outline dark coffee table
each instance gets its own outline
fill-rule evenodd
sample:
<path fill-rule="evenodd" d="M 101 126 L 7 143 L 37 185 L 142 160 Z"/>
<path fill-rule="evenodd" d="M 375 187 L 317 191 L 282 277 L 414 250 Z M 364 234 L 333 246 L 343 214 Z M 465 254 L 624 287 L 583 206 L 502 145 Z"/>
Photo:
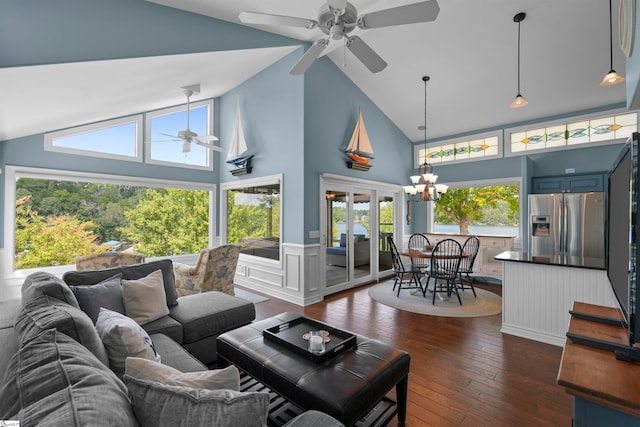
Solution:
<path fill-rule="evenodd" d="M 356 425 L 385 425 L 397 414 L 399 423 L 404 423 L 406 415 L 407 385 L 410 360 L 409 354 L 381 342 L 357 335 L 357 347 L 343 352 L 328 360 L 319 362 L 306 358 L 279 343 L 263 338 L 263 330 L 301 317 L 294 313 L 283 313 L 276 316 L 224 333 L 217 338 L 217 349 L 218 355 L 303 410 L 315 409 L 329 414 L 347 426 Z M 386 395 L 395 387 L 397 403 Z"/>

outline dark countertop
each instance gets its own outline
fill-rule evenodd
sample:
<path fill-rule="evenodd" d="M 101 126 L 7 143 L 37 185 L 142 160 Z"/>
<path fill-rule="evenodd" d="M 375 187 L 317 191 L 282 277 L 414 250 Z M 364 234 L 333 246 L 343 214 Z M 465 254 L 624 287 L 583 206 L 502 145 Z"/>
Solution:
<path fill-rule="evenodd" d="M 529 263 L 533 264 L 561 266 L 588 269 L 605 270 L 605 260 L 602 258 L 578 257 L 574 256 L 552 255 L 537 255 L 533 256 L 528 253 L 519 251 L 505 251 L 495 256 L 495 260 L 501 261 Z"/>

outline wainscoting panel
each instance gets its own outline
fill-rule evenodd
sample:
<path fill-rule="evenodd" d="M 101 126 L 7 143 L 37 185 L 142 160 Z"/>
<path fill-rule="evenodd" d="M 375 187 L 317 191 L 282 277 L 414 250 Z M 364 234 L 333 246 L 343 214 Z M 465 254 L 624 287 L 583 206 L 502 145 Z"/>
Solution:
<path fill-rule="evenodd" d="M 569 311 L 575 301 L 605 306 L 617 307 L 617 303 L 604 270 L 598 270 L 514 262 L 503 262 L 503 297 L 502 332 L 560 346 L 564 346 L 570 316 Z"/>

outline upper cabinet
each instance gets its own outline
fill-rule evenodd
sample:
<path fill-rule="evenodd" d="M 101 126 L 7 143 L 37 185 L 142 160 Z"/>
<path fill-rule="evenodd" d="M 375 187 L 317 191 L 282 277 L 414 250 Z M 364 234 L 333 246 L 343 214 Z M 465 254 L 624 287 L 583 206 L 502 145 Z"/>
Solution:
<path fill-rule="evenodd" d="M 566 175 L 558 176 L 536 177 L 532 178 L 532 189 L 531 193 L 550 193 L 573 192 L 600 192 L 604 191 L 605 173 L 595 173 L 591 174 Z"/>

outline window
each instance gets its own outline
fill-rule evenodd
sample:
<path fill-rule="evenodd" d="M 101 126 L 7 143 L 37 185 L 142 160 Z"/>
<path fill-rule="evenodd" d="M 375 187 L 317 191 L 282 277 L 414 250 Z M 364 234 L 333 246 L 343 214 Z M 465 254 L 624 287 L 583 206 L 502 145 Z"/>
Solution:
<path fill-rule="evenodd" d="M 198 169 L 213 170 L 212 151 L 208 148 L 192 142 L 184 144 L 177 136 L 179 132 L 188 128 L 200 136 L 212 135 L 213 101 L 209 100 L 190 104 L 188 119 L 186 105 L 179 106 L 148 113 L 146 117 L 147 142 L 146 147 L 146 162 L 154 164 L 165 164 Z"/>
<path fill-rule="evenodd" d="M 272 177 L 244 180 L 240 183 L 235 182 L 222 184 L 222 190 L 221 240 L 229 244 L 237 244 L 241 246 L 241 253 L 245 254 L 280 261 L 281 232 L 281 176 L 272 176 Z"/>
<path fill-rule="evenodd" d="M 510 152 L 516 154 L 527 153 L 535 151 L 554 149 L 564 149 L 599 143 L 611 143 L 620 142 L 631 136 L 638 128 L 637 124 L 638 118 L 636 112 L 630 113 L 625 112 L 620 114 L 611 114 L 604 117 L 588 117 L 576 118 L 569 122 L 551 122 L 521 129 L 506 130 L 510 143 Z"/>
<path fill-rule="evenodd" d="M 8 166 L 5 192 L 6 220 L 5 235 L 5 248 L 11 248 L 14 269 L 42 268 L 73 264 L 75 256 L 112 251 L 130 251 L 143 253 L 147 258 L 197 253 L 212 242 L 213 205 L 215 186 L 185 183 L 179 184 L 168 181 L 67 172 Z"/>
<path fill-rule="evenodd" d="M 499 134 L 490 134 L 476 135 L 472 138 L 454 139 L 445 141 L 435 145 L 421 146 L 417 144 L 414 148 L 414 156 L 416 168 L 425 162 L 425 155 L 427 159 L 427 162 L 432 164 L 457 163 L 465 161 L 482 160 L 501 156 L 501 139 Z"/>
<path fill-rule="evenodd" d="M 441 233 L 519 236 L 519 183 L 507 182 L 484 182 L 481 186 L 461 183 L 459 187 L 450 188 L 434 206 L 434 232 Z"/>
<path fill-rule="evenodd" d="M 45 134 L 45 150 L 73 154 L 77 154 L 132 161 L 142 161 L 142 116 L 138 115 L 81 126 Z"/>

